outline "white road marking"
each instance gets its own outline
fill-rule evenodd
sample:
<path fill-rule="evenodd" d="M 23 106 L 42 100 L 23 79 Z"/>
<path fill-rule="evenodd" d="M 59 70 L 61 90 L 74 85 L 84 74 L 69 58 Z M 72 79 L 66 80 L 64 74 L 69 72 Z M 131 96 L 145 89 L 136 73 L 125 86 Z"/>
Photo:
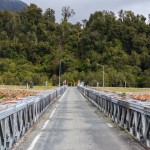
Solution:
<path fill-rule="evenodd" d="M 24 143 L 24 141 L 26 137 L 30 132 L 33 128 L 35 126 L 32 126 L 24 135 L 14 146 L 15 147 L 11 149 L 13 150 L 17 150 L 17 148 L 23 141 Z"/>
<path fill-rule="evenodd" d="M 84 100 L 85 98 L 80 92 L 80 96 L 81 95 Z"/>
<path fill-rule="evenodd" d="M 36 143 L 39 139 L 42 133 L 41 131 L 34 139 L 31 144 L 27 150 L 32 150 L 34 147 Z"/>
<path fill-rule="evenodd" d="M 42 129 L 41 130 L 45 129 L 47 125 L 49 122 L 49 120 L 47 120 L 44 125 Z"/>
<path fill-rule="evenodd" d="M 109 123 L 106 124 L 111 128 L 114 127 Z"/>
<path fill-rule="evenodd" d="M 51 119 L 53 115 L 56 110 L 56 107 L 51 114 L 50 117 Z"/>
<path fill-rule="evenodd" d="M 62 100 L 66 93 L 67 93 L 68 90 L 68 88 L 59 100 L 60 102 Z"/>
<path fill-rule="evenodd" d="M 27 150 L 32 150 L 34 147 L 36 143 L 39 139 L 42 133 L 41 131 L 34 139 L 31 144 Z M 53 115 L 56 110 L 57 106 L 58 107 L 58 103 L 52 112 L 50 116 L 51 119 Z M 41 130 L 45 129 L 47 125 L 49 122 L 49 120 L 47 120 L 44 125 L 42 129 Z M 59 100 L 60 102 L 62 100 L 67 91 L 66 89 L 66 91 Z"/>
<path fill-rule="evenodd" d="M 53 115 L 56 110 L 56 109 L 58 106 L 58 104 L 57 104 L 52 112 L 50 116 L 51 119 Z M 42 129 L 41 130 L 45 129 L 47 125 L 49 122 L 49 120 L 47 120 L 44 125 Z"/>

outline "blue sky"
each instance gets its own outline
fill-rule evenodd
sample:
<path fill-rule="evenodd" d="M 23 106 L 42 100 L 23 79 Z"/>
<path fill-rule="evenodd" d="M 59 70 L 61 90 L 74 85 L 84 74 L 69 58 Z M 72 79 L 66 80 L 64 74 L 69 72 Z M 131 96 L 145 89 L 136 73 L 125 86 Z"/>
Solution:
<path fill-rule="evenodd" d="M 70 18 L 70 20 L 69 21 L 73 23 L 80 22 L 84 19 L 88 19 L 91 13 L 93 13 L 96 11 L 103 10 L 107 10 L 115 12 L 117 14 L 121 9 L 126 10 L 130 10 L 134 12 L 136 14 L 141 14 L 148 18 L 148 14 L 150 14 L 150 0 L 21 0 L 23 1 L 27 3 L 27 4 L 34 3 L 44 10 L 45 12 L 45 9 L 50 8 L 54 9 L 55 10 L 56 18 L 56 22 L 60 22 L 62 17 L 61 14 L 61 10 L 63 6 L 70 6 L 75 12 L 76 13 L 74 17 Z"/>

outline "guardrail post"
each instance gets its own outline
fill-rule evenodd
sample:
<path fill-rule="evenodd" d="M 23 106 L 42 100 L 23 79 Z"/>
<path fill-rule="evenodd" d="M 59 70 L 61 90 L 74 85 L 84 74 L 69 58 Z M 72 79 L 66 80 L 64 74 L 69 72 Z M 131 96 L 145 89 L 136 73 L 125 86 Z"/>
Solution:
<path fill-rule="evenodd" d="M 127 112 L 126 117 L 126 121 L 125 130 L 126 128 L 129 132 L 129 125 L 130 115 L 130 111 L 128 107 L 127 110 L 126 114 Z"/>
<path fill-rule="evenodd" d="M 139 140 L 140 138 L 137 133 L 139 132 L 137 131 L 138 125 L 138 115 L 136 110 L 134 113 L 135 128 L 135 135 Z"/>
<path fill-rule="evenodd" d="M 146 131 L 146 144 L 149 148 L 150 146 L 150 120 L 148 120 L 148 123 Z M 148 117 L 148 116 L 147 115 L 147 117 Z M 149 117 L 149 119 L 150 119 L 150 118 Z"/>
<path fill-rule="evenodd" d="M 1 135 L 2 133 L 1 138 L 1 142 L 2 146 L 1 144 L 2 149 L 5 149 L 6 145 L 6 132 L 5 123 L 5 119 L 1 120 L 0 124 L 1 122 Z"/>
<path fill-rule="evenodd" d="M 146 139 L 146 126 L 147 128 L 146 123 L 146 115 L 144 114 L 142 114 L 142 128 L 143 126 L 142 130 L 144 139 Z"/>

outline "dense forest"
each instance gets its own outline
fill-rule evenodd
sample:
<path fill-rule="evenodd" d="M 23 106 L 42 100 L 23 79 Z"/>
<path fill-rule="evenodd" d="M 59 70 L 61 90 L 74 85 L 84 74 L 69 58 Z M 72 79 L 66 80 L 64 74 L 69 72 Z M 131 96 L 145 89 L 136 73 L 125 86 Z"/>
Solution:
<path fill-rule="evenodd" d="M 19 0 L 0 0 L 0 10 L 4 10 L 15 11 L 20 12 L 23 8 L 29 6 L 27 4 Z"/>
<path fill-rule="evenodd" d="M 89 20 L 84 20 L 75 24 L 69 23 L 69 18 L 77 14 L 69 7 L 63 7 L 62 12 L 62 19 L 60 23 L 55 23 L 55 10 L 48 8 L 44 13 L 39 7 L 32 3 L 30 6 L 19 12 L 0 11 L 0 84 L 19 84 L 23 85 L 32 81 L 36 85 L 43 85 L 47 81 L 51 84 L 58 85 L 59 67 L 61 60 L 61 82 L 66 79 L 68 83 L 74 83 L 79 80 L 84 81 L 86 85 L 95 86 L 98 81 L 100 86 L 102 86 L 102 75 L 103 67 L 104 65 L 105 79 L 105 86 L 124 86 L 126 81 L 128 87 L 150 87 L 150 25 L 146 22 L 146 18 L 141 15 L 136 15 L 131 11 L 120 10 L 117 18 L 114 13 L 110 11 L 97 11 L 89 16 Z"/>

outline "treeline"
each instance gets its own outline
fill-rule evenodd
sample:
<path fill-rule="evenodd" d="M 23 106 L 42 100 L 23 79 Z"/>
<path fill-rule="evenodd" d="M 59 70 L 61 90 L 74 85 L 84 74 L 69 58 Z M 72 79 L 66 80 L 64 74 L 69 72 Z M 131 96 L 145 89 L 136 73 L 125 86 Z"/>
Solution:
<path fill-rule="evenodd" d="M 54 85 L 58 85 L 59 65 L 61 60 L 61 79 L 62 81 L 66 79 L 68 83 L 72 84 L 80 80 L 85 82 L 86 85 L 95 86 L 98 81 L 100 86 L 102 86 L 102 70 L 104 65 L 105 77 L 105 86 L 124 86 L 126 81 L 128 87 L 150 87 L 150 25 L 146 22 L 146 18 L 141 15 L 136 15 L 130 11 L 126 11 L 120 10 L 118 19 L 113 12 L 105 11 L 98 11 L 93 14 L 91 14 L 88 20 L 84 20 L 80 23 L 72 24 L 68 22 L 69 17 L 75 14 L 73 10 L 68 7 L 63 7 L 67 9 L 62 9 L 62 20 L 59 24 L 55 22 L 55 11 L 49 8 L 42 14 L 42 9 L 33 4 L 32 4 L 20 12 L 16 12 L 0 11 L 0 84 L 25 84 L 31 81 L 36 85 L 41 85 L 48 81 Z"/>

